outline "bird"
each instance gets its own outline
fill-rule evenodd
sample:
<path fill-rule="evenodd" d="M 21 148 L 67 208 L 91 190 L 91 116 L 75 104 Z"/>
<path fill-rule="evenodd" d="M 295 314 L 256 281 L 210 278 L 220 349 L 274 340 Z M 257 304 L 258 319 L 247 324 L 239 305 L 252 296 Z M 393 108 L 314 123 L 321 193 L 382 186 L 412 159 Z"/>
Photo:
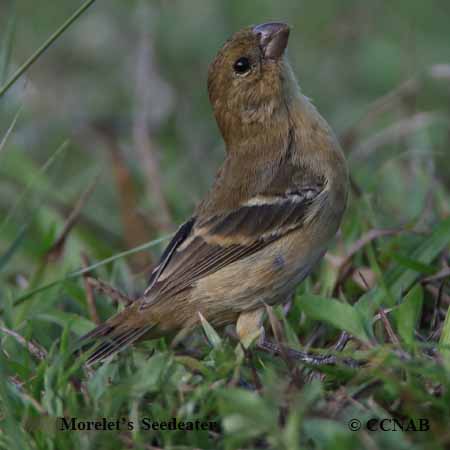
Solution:
<path fill-rule="evenodd" d="M 174 336 L 183 331 L 190 333 L 205 319 L 217 330 L 234 323 L 240 342 L 246 342 L 261 329 L 266 307 L 284 303 L 322 258 L 339 227 L 347 204 L 349 175 L 344 154 L 332 129 L 307 96 L 302 93 L 287 57 L 290 26 L 282 22 L 270 22 L 244 28 L 234 33 L 219 50 L 208 69 L 208 94 L 218 128 L 225 144 L 225 158 L 208 193 L 174 235 L 151 274 L 148 285 L 143 294 L 122 310 L 81 338 L 82 342 L 94 343 L 85 364 L 90 365 L 104 360 L 139 340 Z"/>

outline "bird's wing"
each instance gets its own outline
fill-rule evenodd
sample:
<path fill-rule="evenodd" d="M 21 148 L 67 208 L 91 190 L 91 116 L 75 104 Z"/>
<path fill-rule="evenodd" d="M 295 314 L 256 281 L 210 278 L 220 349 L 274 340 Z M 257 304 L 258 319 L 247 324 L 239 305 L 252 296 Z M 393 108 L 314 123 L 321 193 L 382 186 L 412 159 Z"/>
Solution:
<path fill-rule="evenodd" d="M 193 226 L 195 222 L 195 217 L 191 218 L 180 226 L 161 256 L 157 266 L 153 270 L 150 276 L 148 286 L 144 294 L 145 295 L 151 290 L 154 284 L 158 279 L 160 275 L 170 260 L 174 252 L 179 246 L 187 237 L 191 233 Z"/>
<path fill-rule="evenodd" d="M 259 250 L 275 240 L 300 227 L 312 217 L 319 200 L 326 193 L 323 183 L 317 182 L 294 190 L 290 189 L 281 194 L 262 194 L 255 196 L 229 212 L 208 217 L 203 216 L 192 219 L 181 227 L 164 253 L 159 264 L 152 274 L 150 285 L 145 292 L 141 308 L 145 308 L 160 299 L 167 298 L 191 287 L 195 281 L 217 271 L 230 264 Z"/>

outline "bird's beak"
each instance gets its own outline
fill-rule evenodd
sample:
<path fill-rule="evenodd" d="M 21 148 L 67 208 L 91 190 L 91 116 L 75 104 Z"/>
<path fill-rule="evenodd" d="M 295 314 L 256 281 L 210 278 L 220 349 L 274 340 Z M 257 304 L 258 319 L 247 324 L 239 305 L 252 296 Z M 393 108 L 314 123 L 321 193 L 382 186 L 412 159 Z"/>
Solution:
<path fill-rule="evenodd" d="M 259 36 L 260 41 L 260 45 L 263 51 L 264 57 L 270 59 L 277 59 L 282 56 L 287 46 L 290 30 L 287 24 L 279 22 L 272 22 L 258 25 L 253 28 L 253 32 Z"/>

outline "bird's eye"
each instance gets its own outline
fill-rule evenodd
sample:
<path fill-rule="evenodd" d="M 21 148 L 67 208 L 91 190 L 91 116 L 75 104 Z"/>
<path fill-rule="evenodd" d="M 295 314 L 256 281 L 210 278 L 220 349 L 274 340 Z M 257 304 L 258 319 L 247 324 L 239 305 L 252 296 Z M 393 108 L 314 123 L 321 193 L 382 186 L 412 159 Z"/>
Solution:
<path fill-rule="evenodd" d="M 245 57 L 241 57 L 234 63 L 233 68 L 235 72 L 239 74 L 243 74 L 249 71 L 251 67 L 249 59 Z"/>

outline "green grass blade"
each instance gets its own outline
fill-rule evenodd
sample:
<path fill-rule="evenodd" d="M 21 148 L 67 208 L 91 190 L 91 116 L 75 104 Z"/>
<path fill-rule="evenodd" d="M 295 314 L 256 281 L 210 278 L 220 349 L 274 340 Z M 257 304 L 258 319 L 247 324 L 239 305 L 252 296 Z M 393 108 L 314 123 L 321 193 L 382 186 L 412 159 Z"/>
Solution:
<path fill-rule="evenodd" d="M 0 353 L 0 399 L 3 413 L 2 426 L 0 437 L 5 436 L 5 439 L 9 440 L 8 444 L 13 448 L 28 448 L 26 441 L 25 434 L 17 422 L 14 416 L 17 415 L 18 408 L 22 406 L 18 403 L 17 398 L 14 394 L 15 386 L 13 386 L 9 380 L 9 375 L 8 371 L 9 361 L 4 355 L 2 350 Z"/>
<path fill-rule="evenodd" d="M 20 230 L 17 236 L 13 242 L 3 255 L 0 256 L 0 272 L 3 268 L 10 260 L 15 253 L 20 247 L 26 234 L 26 231 L 28 227 L 29 226 L 25 225 Z"/>
<path fill-rule="evenodd" d="M 10 135 L 15 127 L 16 124 L 21 112 L 22 108 L 23 107 L 20 107 L 17 112 L 13 119 L 4 136 L 0 142 L 0 155 L 5 147 Z"/>
<path fill-rule="evenodd" d="M 2 46 L 0 56 L 0 83 L 4 83 L 6 79 L 13 46 L 13 42 L 14 34 L 16 26 L 16 12 L 14 6 L 13 6 L 9 15 L 9 19 L 7 25 L 6 25 L 4 34 L 2 36 Z"/>
<path fill-rule="evenodd" d="M 172 236 L 165 236 L 117 254 L 103 260 L 97 262 L 85 268 L 71 272 L 64 277 L 56 280 L 32 290 L 15 299 L 14 305 L 17 305 L 37 294 L 47 290 L 68 280 L 76 278 L 97 268 L 111 263 L 119 259 L 127 256 L 147 249 L 157 245 L 162 242 L 169 239 Z"/>
<path fill-rule="evenodd" d="M 88 0 L 84 3 L 44 42 L 17 70 L 11 77 L 0 89 L 0 99 L 14 84 L 32 65 L 69 27 L 73 23 L 96 1 L 94 0 Z"/>
<path fill-rule="evenodd" d="M 37 175 L 30 180 L 28 184 L 11 207 L 0 225 L 0 232 L 5 227 L 28 193 L 33 187 L 37 177 Z M 39 170 L 39 174 L 45 173 L 52 165 L 60 154 L 68 148 L 68 141 L 64 141 L 47 160 Z"/>

